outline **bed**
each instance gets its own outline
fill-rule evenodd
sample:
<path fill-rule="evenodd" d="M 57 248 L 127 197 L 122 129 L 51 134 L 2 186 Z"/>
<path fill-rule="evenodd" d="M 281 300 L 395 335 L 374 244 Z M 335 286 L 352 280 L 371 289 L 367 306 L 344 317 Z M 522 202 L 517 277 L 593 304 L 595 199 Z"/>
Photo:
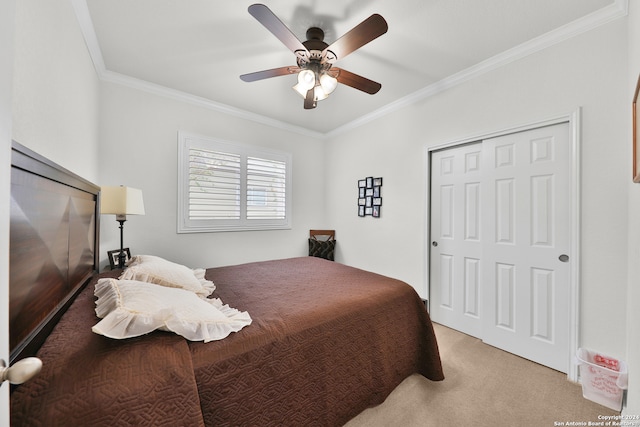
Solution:
<path fill-rule="evenodd" d="M 16 188 L 12 179 L 10 314 L 12 361 L 35 353 L 45 364 L 39 376 L 13 389 L 11 395 L 11 420 L 13 426 L 52 425 L 68 426 L 77 425 L 107 426 L 122 425 L 213 426 L 301 425 L 340 426 L 368 407 L 381 403 L 400 382 L 415 372 L 435 381 L 444 379 L 433 329 L 421 299 L 407 283 L 316 257 L 300 257 L 205 269 L 205 278 L 215 283 L 215 292 L 210 296 L 251 315 L 252 324 L 217 341 L 190 341 L 171 332 L 155 331 L 135 338 L 113 339 L 91 332 L 97 322 L 95 288 L 103 279 L 120 277 L 122 270 L 98 273 L 99 189 L 15 143 L 11 171 L 16 174 Z M 62 221 L 48 219 L 38 224 L 38 234 L 48 236 L 57 243 L 45 246 L 59 250 L 53 262 L 34 262 L 32 251 L 26 264 L 24 252 L 13 250 L 35 240 L 24 221 L 43 212 L 43 205 L 25 194 L 14 196 L 14 192 L 46 194 L 38 199 L 75 207 L 55 211 Z M 21 269 L 32 271 L 35 264 L 43 266 L 38 273 L 23 274 Z M 61 241 L 60 234 L 77 237 Z M 65 224 L 65 233 L 59 233 L 60 223 Z"/>

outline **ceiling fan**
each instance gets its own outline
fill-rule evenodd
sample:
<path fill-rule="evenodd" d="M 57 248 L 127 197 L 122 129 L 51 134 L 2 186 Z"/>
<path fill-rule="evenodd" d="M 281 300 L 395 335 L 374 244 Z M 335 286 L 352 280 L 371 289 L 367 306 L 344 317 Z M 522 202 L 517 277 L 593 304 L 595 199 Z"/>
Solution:
<path fill-rule="evenodd" d="M 304 109 L 314 109 L 319 101 L 326 98 L 335 90 L 338 82 L 370 94 L 375 94 L 380 90 L 381 84 L 343 69 L 332 66 L 334 62 L 345 57 L 388 31 L 388 25 L 384 18 L 378 14 L 373 14 L 330 45 L 324 42 L 324 31 L 317 27 L 310 27 L 306 33 L 307 40 L 302 43 L 268 7 L 262 4 L 254 4 L 248 7 L 249 13 L 280 40 L 287 47 L 295 54 L 297 66 L 288 66 L 240 75 L 241 79 L 246 82 L 251 82 L 268 78 L 298 73 L 298 83 L 293 87 L 304 99 Z"/>

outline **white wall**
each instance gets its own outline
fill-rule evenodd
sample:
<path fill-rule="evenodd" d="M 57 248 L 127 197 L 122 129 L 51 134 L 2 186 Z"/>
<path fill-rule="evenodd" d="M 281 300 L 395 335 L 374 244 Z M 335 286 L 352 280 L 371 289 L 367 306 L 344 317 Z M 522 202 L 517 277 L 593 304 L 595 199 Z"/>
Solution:
<path fill-rule="evenodd" d="M 13 139 L 88 180 L 96 181 L 98 167 L 97 146 L 98 142 L 99 102 L 99 81 L 85 45 L 71 2 L 66 0 L 22 0 L 16 3 L 16 14 L 15 57 L 13 87 Z"/>
<path fill-rule="evenodd" d="M 582 106 L 582 239 L 580 248 L 582 259 L 582 303 L 581 345 L 621 357 L 626 355 L 627 233 L 627 205 L 629 172 L 627 54 L 627 28 L 625 19 L 621 19 L 491 72 L 340 136 L 327 143 L 327 223 L 337 229 L 339 250 L 337 255 L 339 261 L 405 280 L 425 296 L 424 148 L 569 113 Z M 357 179 L 367 176 L 384 177 L 382 218 L 358 218 L 355 208 Z"/>
<path fill-rule="evenodd" d="M 640 414 L 640 312 L 638 308 L 640 303 L 640 214 L 640 184 L 631 183 L 631 164 L 627 165 L 628 175 L 627 179 L 629 206 L 628 260 L 629 264 L 628 275 L 628 294 L 626 299 L 627 313 L 627 362 L 629 366 L 629 377 L 628 406 L 624 413 L 635 415 Z M 627 89 L 626 106 L 630 107 L 640 72 L 640 5 L 636 2 L 630 2 L 629 7 L 628 27 L 629 41 L 628 49 L 629 59 L 629 76 Z M 627 148 L 627 157 L 632 158 L 631 143 Z M 631 120 L 629 120 L 628 137 L 631 138 Z"/>
<path fill-rule="evenodd" d="M 125 225 L 125 247 L 130 247 L 132 254 L 155 254 L 194 267 L 208 267 L 254 261 L 307 255 L 308 229 L 323 227 L 324 208 L 322 202 L 324 188 L 323 145 L 320 141 L 220 113 L 209 109 L 172 100 L 116 84 L 104 83 L 102 90 L 101 115 L 100 170 L 99 185 L 125 185 L 142 189 L 147 215 L 138 217 L 130 216 Z M 180 130 L 224 140 L 264 146 L 293 153 L 293 227 L 289 230 L 176 234 L 177 198 L 177 134 Z M 119 248 L 119 236 L 114 216 L 103 216 L 101 226 L 101 253 Z"/>

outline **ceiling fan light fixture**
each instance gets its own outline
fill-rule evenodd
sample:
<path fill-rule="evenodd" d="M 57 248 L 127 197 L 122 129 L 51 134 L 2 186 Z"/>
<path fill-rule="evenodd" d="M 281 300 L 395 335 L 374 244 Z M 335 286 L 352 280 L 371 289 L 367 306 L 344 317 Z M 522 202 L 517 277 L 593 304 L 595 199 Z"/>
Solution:
<path fill-rule="evenodd" d="M 299 83 L 295 85 L 291 88 L 294 90 L 304 99 L 308 90 L 303 87 Z"/>
<path fill-rule="evenodd" d="M 327 96 L 333 92 L 336 88 L 338 83 L 337 79 L 333 77 L 328 74 L 323 74 L 320 78 L 320 87 L 321 85 L 323 91 L 327 94 Z"/>
<path fill-rule="evenodd" d="M 306 98 L 307 92 L 313 88 L 314 94 L 314 101 L 320 101 L 325 99 L 337 88 L 337 79 L 327 74 L 322 74 L 315 86 L 310 87 L 305 83 L 307 82 L 301 83 L 299 78 L 298 84 L 294 85 L 293 88 L 303 99 Z M 314 83 L 316 82 L 314 74 Z M 306 72 L 310 70 L 302 70 Z"/>
<path fill-rule="evenodd" d="M 316 101 L 320 101 L 326 99 L 329 95 L 320 84 L 314 88 L 314 100 Z"/>
<path fill-rule="evenodd" d="M 312 70 L 306 69 L 300 71 L 298 75 L 298 85 L 305 93 L 316 85 L 316 81 L 315 74 Z"/>
<path fill-rule="evenodd" d="M 314 101 L 320 101 L 326 99 L 329 95 L 322 87 L 321 85 L 317 85 L 313 90 L 314 96 Z M 297 84 L 292 87 L 304 100 L 307 94 L 308 90 L 300 85 L 301 84 Z"/>

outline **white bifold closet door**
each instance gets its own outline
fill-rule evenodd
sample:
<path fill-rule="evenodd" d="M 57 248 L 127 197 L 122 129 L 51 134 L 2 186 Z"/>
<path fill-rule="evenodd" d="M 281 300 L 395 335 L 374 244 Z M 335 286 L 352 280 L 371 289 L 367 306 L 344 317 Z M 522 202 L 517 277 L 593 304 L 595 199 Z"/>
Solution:
<path fill-rule="evenodd" d="M 570 223 L 570 152 L 569 123 L 565 123 L 488 139 L 431 153 L 430 256 L 430 310 L 434 321 L 479 338 L 489 344 L 566 373 L 569 367 L 569 313 L 571 228 Z"/>

